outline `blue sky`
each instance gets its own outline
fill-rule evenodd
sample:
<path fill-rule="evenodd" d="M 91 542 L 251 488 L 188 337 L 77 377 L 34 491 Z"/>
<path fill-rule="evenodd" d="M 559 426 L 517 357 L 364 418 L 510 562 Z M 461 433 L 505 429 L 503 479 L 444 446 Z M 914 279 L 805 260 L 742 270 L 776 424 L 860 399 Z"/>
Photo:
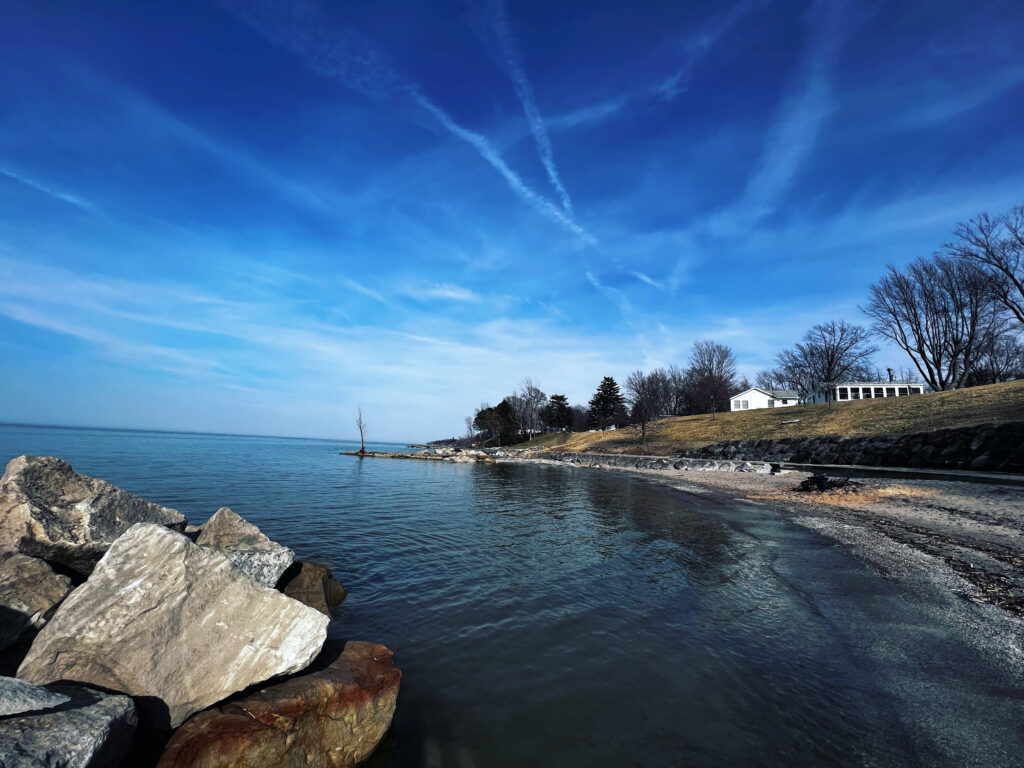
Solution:
<path fill-rule="evenodd" d="M 354 411 L 361 405 L 375 440 L 423 440 L 462 432 L 462 418 L 484 399 L 495 403 L 527 375 L 576 402 L 586 402 L 602 376 L 684 362 L 692 342 L 708 337 L 734 347 L 743 373 L 751 376 L 812 325 L 831 318 L 865 322 L 857 308 L 885 267 L 934 252 L 960 220 L 1024 203 L 1024 5 L 1018 2 L 718 2 L 714 3 L 468 2 L 50 2 L 4 3 L 0 44 L 0 420 L 334 437 L 354 435 Z M 898 368 L 910 363 L 887 348 L 877 362 Z"/>

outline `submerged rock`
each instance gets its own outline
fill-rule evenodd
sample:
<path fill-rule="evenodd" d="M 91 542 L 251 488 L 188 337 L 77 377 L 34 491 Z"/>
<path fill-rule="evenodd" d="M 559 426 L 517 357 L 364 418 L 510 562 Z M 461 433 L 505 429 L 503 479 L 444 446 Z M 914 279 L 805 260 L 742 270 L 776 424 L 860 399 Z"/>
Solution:
<path fill-rule="evenodd" d="M 72 589 L 72 583 L 69 577 L 57 573 L 44 561 L 18 553 L 8 553 L 0 557 L 0 652 L 18 643 L 26 644 L 47 621 L 60 603 Z M 0 669 L 4 668 L 4 664 L 0 662 Z"/>
<path fill-rule="evenodd" d="M 237 766 L 279 768 L 354 766 L 370 756 L 390 727 L 402 674 L 394 663 L 392 652 L 383 645 L 361 642 L 347 642 L 342 653 L 322 669 L 296 677 L 255 694 L 194 716 L 172 735 L 157 768 L 227 768 Z M 316 664 L 326 663 L 333 654 L 325 653 Z"/>
<path fill-rule="evenodd" d="M 330 617 L 330 608 L 341 604 L 347 596 L 347 592 L 341 583 L 336 580 L 327 567 L 318 564 L 300 561 L 295 563 L 285 572 L 277 586 L 286 595 Z"/>
<path fill-rule="evenodd" d="M 16 678 L 0 676 L 0 717 L 4 717 L 56 707 L 70 700 L 69 696 L 54 692 L 42 687 Z"/>
<path fill-rule="evenodd" d="M 293 563 L 294 555 L 292 550 L 274 542 L 262 533 L 258 527 L 246 521 L 227 507 L 223 507 L 213 514 L 209 520 L 200 527 L 196 543 L 222 552 L 243 571 L 264 586 L 274 587 L 284 572 Z"/>
<path fill-rule="evenodd" d="M 86 576 L 113 542 L 136 522 L 152 522 L 178 530 L 184 529 L 185 519 L 178 511 L 151 502 L 102 480 L 75 473 L 69 463 L 57 458 L 24 455 L 10 461 L 0 482 L 0 550 L 16 551 L 64 565 Z"/>
<path fill-rule="evenodd" d="M 51 692 L 64 698 L 65 702 L 54 709 L 0 720 L 0 766 L 7 768 L 103 768 L 117 766 L 129 748 L 137 721 L 132 699 L 126 696 L 105 694 L 77 686 L 51 685 Z"/>
<path fill-rule="evenodd" d="M 17 674 L 33 683 L 73 680 L 142 697 L 143 713 L 153 725 L 175 727 L 193 713 L 257 682 L 304 669 L 323 647 L 328 617 L 276 591 L 259 586 L 221 553 L 192 543 L 187 537 L 154 524 L 136 524 L 112 545 L 89 579 L 69 596 L 37 637 Z"/>

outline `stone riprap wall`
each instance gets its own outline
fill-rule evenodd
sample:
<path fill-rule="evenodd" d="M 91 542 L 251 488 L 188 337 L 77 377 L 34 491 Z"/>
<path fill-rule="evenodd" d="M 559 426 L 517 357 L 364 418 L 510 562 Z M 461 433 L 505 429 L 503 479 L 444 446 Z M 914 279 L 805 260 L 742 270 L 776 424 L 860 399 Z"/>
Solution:
<path fill-rule="evenodd" d="M 766 474 L 772 470 L 770 464 L 762 461 L 751 461 L 727 459 L 677 458 L 647 457 L 621 454 L 573 453 L 559 452 L 543 452 L 532 457 L 568 463 L 585 467 L 611 467 L 633 469 L 712 471 L 747 472 Z"/>
<path fill-rule="evenodd" d="M 1010 472 L 1017 473 L 1024 472 L 1024 421 L 1000 425 L 987 424 L 974 427 L 939 430 L 925 433 L 848 438 L 838 437 L 768 439 L 752 441 L 727 441 L 708 446 L 696 452 L 697 457 L 708 460 L 786 462 L 816 464 L 830 464 Z"/>

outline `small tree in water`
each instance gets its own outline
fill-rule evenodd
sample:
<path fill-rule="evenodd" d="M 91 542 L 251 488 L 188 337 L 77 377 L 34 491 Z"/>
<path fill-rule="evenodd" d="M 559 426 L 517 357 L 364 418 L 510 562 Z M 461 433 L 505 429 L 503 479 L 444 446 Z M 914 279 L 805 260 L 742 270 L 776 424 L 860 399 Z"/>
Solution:
<path fill-rule="evenodd" d="M 365 437 L 366 423 L 364 422 L 361 407 L 357 409 L 357 417 L 356 422 L 360 435 L 361 447 L 359 453 L 364 454 L 366 453 L 365 444 Z"/>

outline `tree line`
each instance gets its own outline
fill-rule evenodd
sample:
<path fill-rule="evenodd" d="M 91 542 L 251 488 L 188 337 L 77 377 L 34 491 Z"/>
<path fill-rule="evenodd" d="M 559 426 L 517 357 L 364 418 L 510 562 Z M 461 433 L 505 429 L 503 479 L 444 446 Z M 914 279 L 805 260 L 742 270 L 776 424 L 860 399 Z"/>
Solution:
<path fill-rule="evenodd" d="M 891 341 L 908 355 L 912 366 L 897 373 L 902 381 L 918 378 L 934 391 L 1024 379 L 1024 204 L 994 218 L 984 213 L 955 228 L 954 239 L 930 257 L 919 257 L 900 270 L 890 264 L 884 276 L 869 287 L 869 300 L 860 309 L 870 321 L 867 326 L 831 319 L 811 327 L 795 345 L 778 353 L 775 366 L 757 373 L 756 385 L 769 391 L 790 390 L 802 399 L 847 380 L 886 380 L 872 360 L 878 349 L 875 339 Z M 495 406 L 484 403 L 466 420 L 468 438 L 504 446 L 546 431 L 580 431 L 638 424 L 645 442 L 649 423 L 655 418 L 729 410 L 730 396 L 752 385 L 738 375 L 735 355 L 728 346 L 706 340 L 695 342 L 685 368 L 674 366 L 630 373 L 621 386 L 610 376 L 603 377 L 588 405 L 571 404 L 563 393 L 547 396 L 532 379 L 526 378 L 518 389 Z"/>

